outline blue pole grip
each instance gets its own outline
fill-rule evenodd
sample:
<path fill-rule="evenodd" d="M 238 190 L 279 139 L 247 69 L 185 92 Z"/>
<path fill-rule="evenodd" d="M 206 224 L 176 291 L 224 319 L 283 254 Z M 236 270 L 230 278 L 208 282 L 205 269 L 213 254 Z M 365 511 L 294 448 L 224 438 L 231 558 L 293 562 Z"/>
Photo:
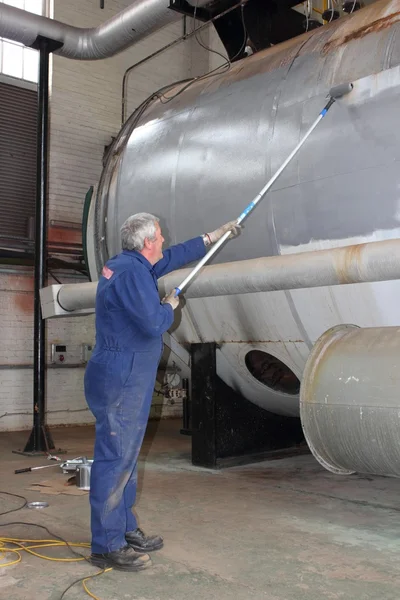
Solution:
<path fill-rule="evenodd" d="M 249 204 L 241 214 L 238 219 L 238 221 L 242 221 L 252 210 L 255 206 L 257 204 L 253 201 L 249 203 Z"/>

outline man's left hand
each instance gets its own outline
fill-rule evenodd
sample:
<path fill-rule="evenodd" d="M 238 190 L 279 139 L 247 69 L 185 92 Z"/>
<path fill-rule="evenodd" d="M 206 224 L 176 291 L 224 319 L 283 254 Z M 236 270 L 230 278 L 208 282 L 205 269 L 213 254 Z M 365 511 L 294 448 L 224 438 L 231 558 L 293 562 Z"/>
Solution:
<path fill-rule="evenodd" d="M 231 231 L 231 236 L 230 234 L 229 238 L 237 237 L 241 231 L 241 225 L 237 224 L 236 220 L 229 222 L 210 233 L 208 235 L 212 243 L 217 242 L 226 232 Z"/>

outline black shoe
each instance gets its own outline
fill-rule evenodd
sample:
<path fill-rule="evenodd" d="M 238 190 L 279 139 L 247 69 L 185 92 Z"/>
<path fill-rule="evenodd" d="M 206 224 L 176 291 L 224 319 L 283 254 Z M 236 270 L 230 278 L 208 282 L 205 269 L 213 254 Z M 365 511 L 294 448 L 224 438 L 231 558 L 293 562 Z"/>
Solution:
<path fill-rule="evenodd" d="M 92 564 L 101 568 L 108 568 L 110 567 L 117 570 L 126 571 L 138 571 L 151 566 L 151 558 L 146 554 L 139 554 L 133 550 L 133 548 L 128 545 L 119 550 L 101 554 L 96 553 L 92 553 L 89 560 Z"/>
<path fill-rule="evenodd" d="M 125 538 L 129 545 L 131 547 L 138 552 L 150 552 L 154 551 L 159 550 L 163 547 L 163 538 L 160 536 L 149 536 L 147 537 L 141 529 L 137 528 L 136 530 L 126 533 Z"/>

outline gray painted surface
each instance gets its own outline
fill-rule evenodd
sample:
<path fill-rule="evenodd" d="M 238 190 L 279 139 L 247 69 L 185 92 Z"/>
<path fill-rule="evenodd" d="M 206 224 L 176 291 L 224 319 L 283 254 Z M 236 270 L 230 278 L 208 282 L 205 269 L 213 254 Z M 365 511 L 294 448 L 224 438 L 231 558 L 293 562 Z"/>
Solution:
<path fill-rule="evenodd" d="M 274 186 L 272 191 L 251 218 L 240 240 L 225 247 L 215 261 L 222 262 L 276 254 L 273 236 L 279 246 L 296 246 L 306 244 L 315 239 L 342 239 L 397 227 L 397 188 L 400 152 L 400 129 L 393 124 L 397 121 L 399 80 L 397 71 L 387 85 L 376 88 L 374 75 L 400 64 L 400 26 L 395 15 L 392 25 L 326 52 L 326 45 L 343 35 L 342 30 L 350 23 L 356 31 L 367 21 L 395 10 L 399 3 L 391 1 L 373 5 L 342 21 L 249 58 L 233 66 L 229 73 L 194 85 L 176 99 L 165 105 L 158 103 L 145 113 L 136 129 L 129 135 L 129 121 L 125 129 L 128 139 L 122 155 L 115 192 L 118 204 L 108 220 L 107 237 L 110 254 L 119 250 L 119 228 L 124 219 L 134 212 L 149 210 L 161 216 L 168 242 L 176 242 L 210 229 L 238 215 L 285 159 L 324 106 L 326 94 L 331 86 L 351 80 L 356 83 L 354 92 L 336 104 Z M 284 67 L 273 68 L 276 63 L 286 63 Z M 369 81 L 356 81 L 370 77 Z"/>
<path fill-rule="evenodd" d="M 335 104 L 272 189 L 246 222 L 242 236 L 227 243 L 213 259 L 213 264 L 332 248 L 400 237 L 400 130 L 397 126 L 400 79 L 400 0 L 384 0 L 317 30 L 235 63 L 227 73 L 193 83 L 188 89 L 168 102 L 155 99 L 141 116 L 133 114 L 120 133 L 100 182 L 97 198 L 97 224 L 98 270 L 109 256 L 119 252 L 119 228 L 126 216 L 143 210 L 159 215 L 169 244 L 203 233 L 239 215 L 297 144 L 325 104 L 330 87 L 352 81 L 355 90 Z M 299 398 L 275 392 L 254 379 L 245 366 L 245 355 L 255 348 L 281 359 L 300 379 L 312 345 L 327 328 L 347 321 L 365 327 L 399 324 L 400 318 L 397 299 L 400 295 L 400 281 L 378 283 L 196 298 L 184 297 L 183 310 L 177 311 L 172 334 L 180 344 L 207 341 L 218 342 L 217 370 L 226 383 L 250 400 L 280 414 L 299 415 Z M 169 98 L 181 89 L 179 85 L 165 93 Z"/>

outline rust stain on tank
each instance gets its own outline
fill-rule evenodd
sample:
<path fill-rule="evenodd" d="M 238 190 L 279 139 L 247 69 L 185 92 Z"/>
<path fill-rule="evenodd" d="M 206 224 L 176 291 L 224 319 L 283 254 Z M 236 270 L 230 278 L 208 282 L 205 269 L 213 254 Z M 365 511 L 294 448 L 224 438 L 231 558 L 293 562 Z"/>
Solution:
<path fill-rule="evenodd" d="M 345 248 L 338 256 L 334 263 L 335 270 L 337 274 L 339 283 L 345 284 L 355 282 L 354 274 L 355 268 L 359 268 L 362 263 L 362 253 L 366 244 L 356 244 Z"/>
<path fill-rule="evenodd" d="M 389 15 L 382 17 L 364 25 L 352 31 L 346 35 L 333 39 L 325 44 L 322 51 L 324 55 L 342 45 L 344 45 L 354 40 L 360 39 L 372 33 L 381 31 L 390 27 L 400 20 L 400 11 L 398 11 Z"/>
<path fill-rule="evenodd" d="M 381 0 L 370 5 L 355 13 L 312 31 L 290 39 L 263 50 L 234 63 L 226 72 L 206 81 L 200 78 L 191 84 L 188 92 L 179 95 L 173 103 L 174 111 L 186 109 L 196 96 L 212 94 L 219 90 L 236 83 L 283 69 L 287 71 L 283 78 L 278 76 L 275 84 L 276 88 L 274 93 L 280 91 L 282 83 L 286 78 L 295 60 L 301 57 L 315 55 L 320 64 L 315 65 L 317 69 L 325 69 L 324 61 L 327 54 L 358 38 L 364 37 L 371 33 L 378 32 L 388 29 L 400 19 L 399 0 L 390 0 L 386 2 Z M 142 124 L 163 115 L 165 110 L 159 98 L 138 122 Z M 371 74 L 371 68 L 363 66 L 362 60 L 352 65 L 352 79 L 358 79 Z M 126 139 L 131 133 L 127 131 L 116 148 L 112 149 L 115 156 L 125 148 Z M 343 83 L 339 72 L 338 78 L 330 81 L 331 86 Z M 182 85 L 178 85 L 169 91 L 172 95 L 181 89 Z M 382 68 L 378 65 L 377 69 L 378 73 Z"/>

